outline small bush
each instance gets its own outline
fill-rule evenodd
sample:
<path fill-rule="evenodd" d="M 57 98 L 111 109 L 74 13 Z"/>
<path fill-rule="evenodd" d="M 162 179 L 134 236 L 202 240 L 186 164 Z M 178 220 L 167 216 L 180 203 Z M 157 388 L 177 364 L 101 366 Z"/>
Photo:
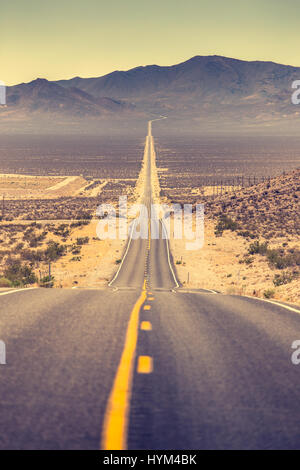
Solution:
<path fill-rule="evenodd" d="M 49 277 L 50 276 L 44 276 L 39 282 L 39 286 L 45 288 L 53 288 L 54 284 L 54 278 L 53 276 Z"/>
<path fill-rule="evenodd" d="M 281 250 L 272 249 L 274 250 L 268 250 L 267 254 L 267 258 L 271 265 L 272 265 L 277 269 L 283 269 L 297 265 L 297 259 L 293 254 L 289 254 L 285 255 Z"/>
<path fill-rule="evenodd" d="M 81 261 L 81 256 L 76 256 L 72 257 L 70 261 L 75 261 L 73 262 L 77 261 Z"/>
<path fill-rule="evenodd" d="M 63 245 L 59 245 L 61 244 L 52 241 L 48 243 L 48 246 L 44 254 L 46 262 L 55 261 L 65 254 L 67 248 Z"/>
<path fill-rule="evenodd" d="M 89 221 L 91 220 L 93 216 L 89 212 L 85 211 L 81 211 L 81 213 L 80 211 L 76 217 L 76 220 L 85 221 Z"/>
<path fill-rule="evenodd" d="M 268 249 L 268 242 L 260 243 L 258 240 L 250 244 L 250 246 L 248 252 L 250 255 L 259 254 L 264 255 L 267 253 Z"/>
<path fill-rule="evenodd" d="M 228 216 L 224 215 L 219 216 L 219 220 L 215 228 L 215 235 L 218 236 L 222 236 L 222 235 L 225 230 L 229 230 L 234 231 L 238 229 L 239 227 L 238 223 L 232 219 Z"/>
<path fill-rule="evenodd" d="M 20 286 L 24 285 L 33 284 L 38 281 L 30 265 L 23 264 L 18 260 L 8 260 L 7 266 L 4 272 L 4 276 L 11 282 L 13 286 Z"/>
<path fill-rule="evenodd" d="M 274 297 L 275 295 L 275 290 L 273 289 L 269 289 L 265 291 L 264 292 L 264 296 L 266 299 L 270 299 Z"/>
<path fill-rule="evenodd" d="M 10 280 L 4 277 L 0 277 L 0 287 L 4 288 L 7 287 L 12 287 L 13 284 L 12 283 Z"/>
<path fill-rule="evenodd" d="M 79 255 L 81 251 L 81 246 L 73 245 L 71 247 L 71 253 L 75 255 Z"/>
<path fill-rule="evenodd" d="M 88 244 L 89 242 L 89 238 L 87 235 L 86 237 L 82 237 L 78 238 L 77 239 L 76 241 L 77 245 L 81 245 Z"/>
<path fill-rule="evenodd" d="M 247 253 L 246 255 L 244 255 L 243 259 L 239 260 L 239 261 L 240 264 L 245 263 L 243 264 L 249 265 L 253 264 L 254 260 L 252 256 L 251 258 Z"/>
<path fill-rule="evenodd" d="M 274 286 L 276 287 L 287 284 L 291 282 L 298 277 L 298 273 L 293 273 L 285 272 L 281 274 L 275 274 L 273 281 Z"/>
<path fill-rule="evenodd" d="M 251 232 L 247 230 L 243 231 L 236 232 L 238 233 L 236 234 L 245 238 L 249 238 L 252 239 L 256 238 L 256 235 Z"/>

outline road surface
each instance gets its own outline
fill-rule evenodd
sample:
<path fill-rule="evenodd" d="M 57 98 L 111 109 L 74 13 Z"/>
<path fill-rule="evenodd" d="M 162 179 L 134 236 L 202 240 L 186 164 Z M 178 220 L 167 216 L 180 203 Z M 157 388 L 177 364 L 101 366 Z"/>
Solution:
<path fill-rule="evenodd" d="M 0 365 L 0 449 L 286 449 L 299 449 L 300 395 L 300 367 L 292 364 L 292 343 L 300 337 L 300 309 L 244 297 L 217 294 L 203 290 L 189 292 L 179 287 L 166 239 L 129 240 L 120 269 L 107 289 L 32 289 L 0 292 L 0 339 L 6 343 L 7 365 Z M 147 173 L 143 202 L 149 210 L 152 201 L 151 178 L 151 153 L 155 149 L 150 124 L 146 144 Z"/>

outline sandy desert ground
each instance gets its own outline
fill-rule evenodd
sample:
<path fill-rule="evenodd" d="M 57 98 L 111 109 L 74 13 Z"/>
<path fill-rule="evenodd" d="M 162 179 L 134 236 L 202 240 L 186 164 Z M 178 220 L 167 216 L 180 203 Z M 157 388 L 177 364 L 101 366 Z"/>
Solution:
<path fill-rule="evenodd" d="M 171 246 L 178 275 L 183 285 L 192 288 L 202 287 L 226 293 L 251 295 L 266 298 L 274 298 L 300 305 L 299 271 L 300 261 L 300 219 L 299 215 L 300 203 L 300 170 L 296 170 L 288 174 L 273 178 L 271 181 L 238 191 L 234 195 L 226 194 L 213 199 L 197 201 L 205 203 L 205 243 L 203 249 L 196 251 L 186 251 L 186 240 L 171 240 Z"/>
<path fill-rule="evenodd" d="M 15 261 L 23 266 L 29 266 L 38 280 L 33 285 L 49 285 L 45 281 L 49 275 L 49 264 L 50 260 L 53 287 L 100 288 L 109 283 L 121 260 L 126 240 L 99 239 L 96 231 L 99 220 L 96 215 L 96 209 L 100 203 L 113 204 L 116 208 L 119 196 L 127 195 L 129 207 L 140 200 L 144 182 L 144 170 L 142 170 L 138 179 L 131 177 L 101 179 L 93 177 L 71 176 L 41 176 L 18 174 L 0 174 L 0 192 L 3 196 L 0 212 L 0 270 L 3 278 L 0 282 L 7 284 L 6 276 L 11 277 L 13 273 L 7 274 L 7 268 L 17 269 L 14 264 Z"/>
<path fill-rule="evenodd" d="M 187 239 L 177 240 L 172 239 L 170 244 L 178 276 L 184 287 L 191 288 L 202 288 L 215 290 L 227 294 L 249 295 L 264 298 L 264 293 L 273 292 L 270 297 L 300 305 L 300 299 L 299 278 L 297 277 L 287 284 L 275 287 L 273 281 L 276 275 L 282 276 L 282 270 L 270 266 L 267 259 L 258 254 L 248 257 L 248 250 L 250 243 L 230 230 L 226 231 L 221 237 L 215 236 L 215 227 L 216 223 L 212 220 L 207 219 L 205 223 L 205 243 L 202 249 L 195 251 L 186 250 Z M 288 244 L 289 248 L 299 248 L 299 240 L 295 236 Z M 271 248 L 282 248 L 282 239 L 272 240 Z M 251 263 L 244 261 L 250 259 Z"/>
<path fill-rule="evenodd" d="M 103 187 L 107 184 L 109 180 L 94 178 L 87 179 L 80 176 L 64 176 L 60 177 L 50 176 L 37 176 L 18 174 L 0 174 L 0 194 L 7 199 L 48 199 L 62 197 L 80 196 L 85 197 L 95 197 L 99 195 Z"/>
<path fill-rule="evenodd" d="M 247 188 L 224 186 L 221 194 L 217 194 L 211 185 L 191 188 L 186 203 L 191 196 L 195 202 L 205 203 L 205 246 L 199 251 L 186 251 L 186 240 L 171 240 L 171 248 L 179 279 L 184 286 L 190 288 L 205 288 L 227 293 L 251 295 L 268 298 L 274 298 L 300 304 L 299 274 L 299 252 L 300 222 L 299 213 L 300 183 L 300 170 L 295 170 Z M 146 168 L 143 164 L 138 178 L 124 175 L 123 179 L 74 176 L 41 176 L 17 174 L 0 174 L 0 194 L 5 196 L 0 212 L 2 219 L 0 223 L 0 267 L 3 276 L 8 262 L 14 259 L 31 266 L 38 279 L 48 275 L 47 249 L 52 243 L 57 244 L 61 253 L 51 264 L 51 273 L 54 277 L 54 287 L 101 287 L 107 284 L 116 270 L 124 249 L 125 240 L 99 240 L 96 234 L 97 220 L 94 213 L 99 202 L 117 204 L 119 194 L 128 195 L 130 204 L 139 202 L 143 189 Z M 173 194 L 168 194 L 166 180 L 179 184 L 175 192 L 182 204 L 185 197 L 185 186 L 180 187 L 180 173 L 177 169 L 175 180 L 166 167 L 157 167 L 154 152 L 152 158 L 152 189 L 155 202 L 171 203 Z M 258 249 L 253 251 L 250 246 L 258 242 Z M 165 187 L 161 191 L 162 181 Z"/>

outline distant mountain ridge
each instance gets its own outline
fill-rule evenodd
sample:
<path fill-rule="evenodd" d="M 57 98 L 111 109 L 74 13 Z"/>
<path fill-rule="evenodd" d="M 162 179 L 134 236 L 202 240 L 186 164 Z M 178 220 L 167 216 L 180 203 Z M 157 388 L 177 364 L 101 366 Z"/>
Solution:
<path fill-rule="evenodd" d="M 91 115 L 96 115 L 111 112 L 120 112 L 130 108 L 128 104 L 106 97 L 96 98 L 83 90 L 75 87 L 62 87 L 57 83 L 49 81 L 45 79 L 37 79 L 29 83 L 25 83 L 8 88 L 7 93 L 7 106 L 27 110 L 32 112 L 55 113 L 69 113 L 80 116 Z"/>
<path fill-rule="evenodd" d="M 75 77 L 71 79 L 52 82 L 42 79 L 8 88 L 8 105 L 14 109 L 33 112 L 67 114 L 76 116 L 119 115 L 124 112 L 155 113 L 162 113 L 204 123 L 227 122 L 270 125 L 289 119 L 298 124 L 300 109 L 291 104 L 292 86 L 293 80 L 300 80 L 300 68 L 269 62 L 253 61 L 251 62 L 219 56 L 196 56 L 186 61 L 172 66 L 162 66 L 152 65 L 137 67 L 127 71 L 116 71 L 100 77 L 90 78 Z"/>
<path fill-rule="evenodd" d="M 92 78 L 84 78 L 76 77 L 69 80 L 62 80 L 55 82 L 65 87 L 75 86 L 96 96 L 113 96 L 123 98 L 139 96 L 147 91 L 152 93 L 162 91 L 184 92 L 189 93 L 201 92 L 201 94 L 208 91 L 224 88 L 233 93 L 239 91 L 243 93 L 247 90 L 254 91 L 255 85 L 267 85 L 271 80 L 274 86 L 282 85 L 285 79 L 290 79 L 300 75 L 300 67 L 293 67 L 270 62 L 255 61 L 251 62 L 219 56 L 196 56 L 184 62 L 171 66 L 162 66 L 152 65 L 136 67 L 127 71 L 116 71 L 100 77 Z"/>

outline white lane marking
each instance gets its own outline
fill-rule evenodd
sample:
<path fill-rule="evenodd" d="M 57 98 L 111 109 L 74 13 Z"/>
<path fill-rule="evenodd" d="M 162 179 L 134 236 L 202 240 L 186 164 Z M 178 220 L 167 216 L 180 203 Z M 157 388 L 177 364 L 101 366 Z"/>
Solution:
<path fill-rule="evenodd" d="M 261 301 L 270 303 L 286 309 L 297 313 L 300 314 L 300 310 L 283 304 L 279 302 L 274 301 L 266 299 L 264 299 L 256 297 L 246 296 L 246 295 L 242 297 L 246 297 L 253 300 L 259 300 Z"/>
<path fill-rule="evenodd" d="M 176 291 L 174 289 L 174 292 L 179 293 L 183 293 L 183 294 L 187 293 L 192 294 L 197 294 L 201 295 L 209 293 L 216 295 L 220 294 L 219 293 L 219 292 L 209 289 L 201 288 L 192 288 L 182 287 L 182 288 Z"/>
<path fill-rule="evenodd" d="M 210 292 L 214 294 L 218 294 L 219 293 L 215 291 L 210 289 L 202 289 L 209 292 Z"/>
<path fill-rule="evenodd" d="M 0 296 L 7 295 L 23 291 L 34 290 L 32 289 L 37 289 L 37 287 L 32 287 L 28 288 L 25 288 L 9 291 L 1 293 L 0 292 Z"/>
<path fill-rule="evenodd" d="M 112 286 L 111 285 L 116 279 L 121 269 L 126 257 L 128 253 L 132 238 L 134 226 L 135 226 L 137 219 L 135 219 L 132 224 L 130 236 L 129 240 L 127 244 L 127 247 L 121 262 L 119 267 L 115 275 L 111 281 L 109 282 L 108 286 Z"/>
<path fill-rule="evenodd" d="M 160 220 L 162 227 L 165 233 L 166 239 L 167 251 L 168 263 L 173 276 L 176 287 L 179 287 L 179 284 L 176 278 L 173 268 L 171 264 L 170 255 L 169 244 L 168 239 L 168 235 L 166 229 L 162 220 Z"/>

